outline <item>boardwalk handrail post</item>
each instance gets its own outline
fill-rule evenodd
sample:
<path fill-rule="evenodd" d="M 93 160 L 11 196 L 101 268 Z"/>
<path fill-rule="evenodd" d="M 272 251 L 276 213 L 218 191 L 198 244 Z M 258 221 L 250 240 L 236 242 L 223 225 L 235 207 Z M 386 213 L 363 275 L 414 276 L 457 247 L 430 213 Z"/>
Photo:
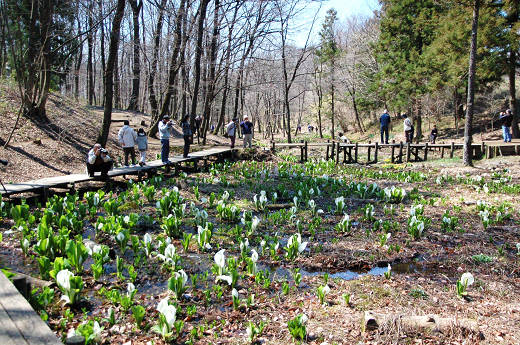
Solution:
<path fill-rule="evenodd" d="M 330 157 L 334 162 L 335 156 L 335 142 L 333 139 L 331 149 L 331 157 Z"/>
<path fill-rule="evenodd" d="M 371 161 L 371 141 L 369 141 L 368 144 L 368 153 L 367 162 L 370 163 Z"/>
<path fill-rule="evenodd" d="M 408 163 L 410 160 L 411 150 L 410 152 L 411 146 L 410 142 L 407 142 L 407 147 L 406 162 Z"/>
<path fill-rule="evenodd" d="M 399 148 L 399 154 L 398 163 L 402 163 L 403 161 L 403 143 L 404 142 L 400 141 Z"/>
<path fill-rule="evenodd" d="M 374 159 L 374 163 L 377 163 L 378 161 L 378 151 L 379 147 L 377 142 L 375 142 L 375 148 Z"/>
<path fill-rule="evenodd" d="M 394 143 L 392 143 L 391 148 L 391 163 L 395 163 L 395 159 L 394 157 L 395 151 L 395 147 Z"/>
<path fill-rule="evenodd" d="M 356 143 L 355 146 L 355 156 L 354 163 L 358 163 L 358 145 L 360 144 Z"/>
<path fill-rule="evenodd" d="M 336 164 L 339 164 L 340 148 L 340 142 L 337 142 L 336 147 L 337 145 L 336 150 Z"/>
<path fill-rule="evenodd" d="M 480 155 L 481 160 L 484 156 L 485 152 L 485 143 L 483 140 L 481 143 L 480 154 Z"/>
<path fill-rule="evenodd" d="M 330 140 L 327 140 L 326 153 L 326 160 L 329 160 L 329 144 Z"/>
<path fill-rule="evenodd" d="M 425 143 L 424 152 L 424 161 L 427 161 L 428 151 L 428 146 L 429 146 L 428 142 Z"/>
<path fill-rule="evenodd" d="M 304 160 L 304 147 L 303 142 L 305 141 L 301 140 L 300 143 L 301 143 L 300 148 L 300 160 L 303 164 Z"/>
<path fill-rule="evenodd" d="M 451 143 L 450 158 L 451 159 L 452 159 L 454 155 L 455 145 L 453 141 Z"/>
<path fill-rule="evenodd" d="M 275 143 L 273 139 L 271 142 L 271 151 L 274 155 L 275 153 Z"/>
<path fill-rule="evenodd" d="M 305 141 L 305 162 L 307 162 L 308 158 L 308 143 L 309 142 Z"/>

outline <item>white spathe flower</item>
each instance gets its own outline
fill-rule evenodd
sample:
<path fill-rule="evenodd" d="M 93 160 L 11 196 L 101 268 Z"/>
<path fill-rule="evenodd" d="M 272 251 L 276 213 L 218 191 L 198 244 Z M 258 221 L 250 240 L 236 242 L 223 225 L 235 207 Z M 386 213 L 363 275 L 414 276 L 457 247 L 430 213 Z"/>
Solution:
<path fill-rule="evenodd" d="M 387 233 L 386 236 L 386 237 L 387 242 L 390 238 L 391 237 L 391 233 Z"/>
<path fill-rule="evenodd" d="M 237 298 L 239 298 L 238 291 L 234 288 L 233 287 L 232 293 L 232 297 Z"/>
<path fill-rule="evenodd" d="M 263 190 L 261 191 L 260 192 L 260 196 L 262 197 L 266 197 L 266 192 L 267 191 Z"/>
<path fill-rule="evenodd" d="M 101 332 L 102 330 L 98 322 L 96 321 L 94 321 L 93 328 L 93 334 L 92 334 L 94 342 L 99 342 L 101 339 Z"/>
<path fill-rule="evenodd" d="M 451 222 L 451 218 L 444 216 L 443 219 L 443 223 L 450 224 Z"/>
<path fill-rule="evenodd" d="M 312 199 L 308 201 L 308 206 L 312 209 L 314 209 L 316 205 L 314 199 L 313 201 Z"/>
<path fill-rule="evenodd" d="M 147 244 L 151 243 L 152 242 L 152 238 L 150 234 L 148 233 L 147 232 L 144 236 L 144 243 Z"/>
<path fill-rule="evenodd" d="M 460 279 L 462 285 L 466 286 L 466 287 L 471 285 L 474 283 L 474 279 L 473 275 L 469 272 L 463 273 Z"/>
<path fill-rule="evenodd" d="M 56 277 L 56 281 L 59 287 L 60 287 L 65 290 L 70 290 L 70 278 L 74 276 L 74 274 L 67 269 L 62 270 L 57 273 Z"/>
<path fill-rule="evenodd" d="M 256 250 L 254 249 L 252 249 L 251 254 L 251 259 L 255 264 L 258 260 L 258 254 Z"/>
<path fill-rule="evenodd" d="M 254 232 L 258 226 L 260 222 L 260 219 L 256 216 L 254 216 L 252 220 L 251 228 Z"/>
<path fill-rule="evenodd" d="M 158 303 L 156 310 L 163 314 L 169 304 L 168 303 L 168 297 L 167 297 L 163 299 Z"/>
<path fill-rule="evenodd" d="M 308 320 L 308 318 L 306 314 L 302 314 L 300 320 L 302 324 L 306 324 Z"/>
<path fill-rule="evenodd" d="M 169 243 L 165 249 L 165 257 L 171 259 L 175 256 L 176 252 L 176 249 L 174 245 L 170 243 L 170 245 Z"/>
<path fill-rule="evenodd" d="M 130 296 L 136 289 L 134 284 L 130 282 L 129 284 L 128 282 L 127 289 L 127 295 Z"/>
<path fill-rule="evenodd" d="M 176 309 L 175 307 L 171 305 L 167 305 L 163 310 L 161 313 L 163 314 L 170 328 L 173 327 L 174 324 L 176 320 Z"/>
<path fill-rule="evenodd" d="M 68 330 L 66 338 L 70 338 L 76 336 L 76 332 L 73 326 L 72 328 L 71 328 Z"/>
<path fill-rule="evenodd" d="M 388 272 L 391 272 L 392 268 L 390 264 L 388 264 L 388 268 L 387 266 L 388 270 Z"/>
<path fill-rule="evenodd" d="M 247 238 L 245 240 L 240 242 L 240 248 L 241 252 L 248 248 L 249 246 L 249 242 Z"/>
<path fill-rule="evenodd" d="M 216 277 L 215 282 L 217 282 L 221 280 L 227 282 L 228 285 L 231 285 L 232 283 L 232 277 L 227 275 L 220 275 Z"/>
<path fill-rule="evenodd" d="M 123 219 L 124 223 L 129 223 L 130 219 L 130 218 L 127 214 Z"/>
<path fill-rule="evenodd" d="M 219 268 L 224 268 L 225 266 L 225 254 L 224 256 L 225 249 L 222 249 L 216 253 L 214 257 L 214 260 L 217 266 L 221 267 Z"/>
<path fill-rule="evenodd" d="M 181 278 L 182 280 L 183 286 L 185 285 L 188 279 L 188 277 L 184 270 L 181 269 L 180 271 L 174 273 L 175 279 Z"/>
<path fill-rule="evenodd" d="M 265 240 L 261 240 L 260 245 L 263 249 L 264 246 L 265 248 L 266 242 Z M 517 247 L 520 248 L 520 243 L 517 243 Z"/>
<path fill-rule="evenodd" d="M 323 291 L 324 295 L 326 295 L 330 293 L 330 287 L 328 285 L 325 285 L 324 289 L 323 287 Z"/>
<path fill-rule="evenodd" d="M 116 236 L 116 239 L 121 242 L 125 239 L 125 236 L 123 232 L 119 232 Z"/>

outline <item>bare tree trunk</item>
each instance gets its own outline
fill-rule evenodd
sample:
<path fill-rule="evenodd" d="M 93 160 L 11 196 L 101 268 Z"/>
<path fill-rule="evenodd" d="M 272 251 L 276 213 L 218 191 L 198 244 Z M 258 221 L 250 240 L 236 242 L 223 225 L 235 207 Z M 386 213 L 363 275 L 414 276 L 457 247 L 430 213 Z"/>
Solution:
<path fill-rule="evenodd" d="M 334 76 L 335 70 L 335 63 L 334 59 L 332 59 L 331 72 L 331 135 L 332 139 L 335 139 L 335 74 Z"/>
<path fill-rule="evenodd" d="M 105 75 L 106 84 L 105 82 L 104 109 L 104 114 L 102 126 L 102 129 L 97 139 L 97 142 L 106 147 L 111 122 L 113 95 L 113 74 L 116 63 L 118 51 L 121 24 L 124 14 L 125 4 L 125 0 L 118 0 L 117 5 L 116 12 L 113 19 L 110 37 L 109 53 Z"/>
<path fill-rule="evenodd" d="M 512 136 L 515 138 L 520 138 L 520 132 L 518 122 L 518 116 L 516 102 L 516 84 L 515 86 L 516 80 L 516 55 L 517 57 L 516 51 L 511 49 L 509 53 L 509 85 L 510 103 L 510 107 L 512 114 L 513 118 L 512 125 Z"/>
<path fill-rule="evenodd" d="M 477 36 L 479 11 L 480 5 L 480 0 L 474 0 L 473 19 L 472 23 L 471 46 L 469 62 L 468 86 L 467 104 L 464 143 L 464 151 L 463 155 L 464 165 L 469 166 L 473 166 L 472 155 L 472 126 L 474 107 L 474 84 L 476 65 Z"/>
<path fill-rule="evenodd" d="M 211 105 L 213 101 L 214 97 L 215 83 L 216 63 L 217 55 L 217 41 L 219 33 L 220 21 L 219 23 L 220 0 L 215 0 L 214 7 L 213 30 L 211 42 L 209 68 L 209 82 L 207 91 L 205 99 L 204 110 L 204 121 L 202 125 L 203 139 L 203 145 L 206 145 L 206 135 L 209 125 L 209 121 L 211 110 Z"/>
<path fill-rule="evenodd" d="M 157 24 L 156 29 L 154 35 L 154 44 L 152 61 L 149 74 L 148 80 L 148 84 L 149 98 L 152 116 L 152 119 L 157 117 L 158 111 L 158 103 L 156 98 L 155 89 L 155 78 L 157 71 L 158 58 L 160 43 L 161 34 L 163 25 L 165 8 L 167 0 L 162 0 L 159 8 L 159 12 Z"/>
<path fill-rule="evenodd" d="M 208 5 L 210 0 L 201 0 L 199 8 L 199 12 L 198 25 L 196 46 L 195 50 L 194 67 L 194 81 L 193 96 L 190 115 L 190 124 L 192 128 L 194 128 L 195 120 L 195 116 L 197 109 L 198 96 L 201 74 L 201 63 L 202 47 L 204 28 L 204 23 L 206 15 Z"/>
<path fill-rule="evenodd" d="M 186 16 L 185 11 L 186 0 L 181 0 L 177 13 L 175 23 L 175 28 L 174 49 L 172 53 L 169 69 L 168 86 L 162 103 L 160 115 L 159 113 L 157 117 L 152 118 L 152 126 L 149 132 L 149 136 L 155 136 L 158 130 L 157 126 L 160 119 L 169 112 L 170 101 L 175 85 L 177 75 L 181 64 L 177 62 L 177 58 L 181 49 L 183 18 Z"/>
<path fill-rule="evenodd" d="M 132 90 L 128 110 L 138 110 L 138 105 L 140 90 L 140 47 L 139 22 L 139 14 L 141 11 L 143 4 L 142 0 L 138 4 L 137 0 L 129 0 L 132 9 L 133 25 L 133 66 L 132 73 L 133 71 Z"/>
<path fill-rule="evenodd" d="M 95 92 L 94 85 L 93 60 L 93 37 L 94 33 L 93 26 L 93 2 L 90 2 L 88 9 L 88 25 L 89 31 L 87 34 L 88 56 L 87 57 L 87 93 L 88 103 L 91 107 L 94 103 L 94 96 Z"/>
<path fill-rule="evenodd" d="M 79 46 L 79 50 L 78 54 L 76 58 L 74 69 L 74 97 L 77 102 L 79 98 L 79 75 L 82 62 L 83 52 L 83 42 L 81 42 Z M 80 17 L 78 14 L 77 23 L 77 27 L 78 33 L 81 32 L 81 22 Z M 78 0 L 78 4 L 79 6 L 79 2 Z"/>

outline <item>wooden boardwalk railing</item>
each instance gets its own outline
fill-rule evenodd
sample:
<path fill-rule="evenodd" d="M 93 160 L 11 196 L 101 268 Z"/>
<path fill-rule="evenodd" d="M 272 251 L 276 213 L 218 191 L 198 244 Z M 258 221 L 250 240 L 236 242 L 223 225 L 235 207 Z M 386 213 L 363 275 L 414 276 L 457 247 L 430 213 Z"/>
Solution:
<path fill-rule="evenodd" d="M 116 168 L 108 172 L 108 176 L 112 177 L 128 175 L 134 175 L 140 177 L 144 175 L 152 175 L 156 173 L 157 169 L 164 166 L 178 168 L 181 163 L 192 163 L 196 164 L 200 161 L 203 161 L 206 167 L 209 159 L 213 157 L 220 159 L 226 155 L 231 155 L 235 149 L 224 147 L 217 147 L 209 149 L 190 153 L 188 159 L 181 156 L 175 156 L 170 158 L 170 164 L 165 164 L 160 160 L 150 161 L 144 166 L 135 166 Z M 50 188 L 57 188 L 64 187 L 74 189 L 74 184 L 94 180 L 99 180 L 99 176 L 90 177 L 86 174 L 72 174 L 40 179 L 17 183 L 5 183 L 4 188 L 0 185 L 0 193 L 3 195 L 10 195 L 29 192 L 37 193 L 46 196 Z"/>
<path fill-rule="evenodd" d="M 440 157 L 444 158 L 448 153 L 450 158 L 454 158 L 456 150 L 462 150 L 465 145 L 456 142 L 435 144 L 425 143 L 414 144 L 401 142 L 397 143 L 384 144 L 374 143 L 346 143 L 334 141 L 330 142 L 312 143 L 303 141 L 299 143 L 279 143 L 271 142 L 271 149 L 274 153 L 278 149 L 300 149 L 300 160 L 303 162 L 308 160 L 308 147 L 326 147 L 326 153 L 325 160 L 331 159 L 339 163 L 360 163 L 360 149 L 366 149 L 367 159 L 365 163 L 370 164 L 377 163 L 380 158 L 380 151 L 390 148 L 390 159 L 392 163 L 413 162 L 427 161 L 429 152 L 433 150 L 440 152 Z M 504 155 L 509 152 L 516 155 L 520 154 L 520 143 L 511 143 L 483 142 L 479 144 L 471 144 L 473 157 L 490 158 L 500 155 Z"/>
<path fill-rule="evenodd" d="M 29 303 L 0 270 L 0 344 L 5 345 L 58 345 L 62 343 L 34 310 Z"/>

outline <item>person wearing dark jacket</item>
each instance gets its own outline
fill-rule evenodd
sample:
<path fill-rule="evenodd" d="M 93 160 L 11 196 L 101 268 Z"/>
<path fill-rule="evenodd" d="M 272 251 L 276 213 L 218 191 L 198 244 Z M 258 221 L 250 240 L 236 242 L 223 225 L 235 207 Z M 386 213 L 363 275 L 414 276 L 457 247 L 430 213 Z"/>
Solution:
<path fill-rule="evenodd" d="M 192 137 L 193 135 L 190 124 L 190 119 L 189 115 L 185 115 L 181 121 L 181 125 L 183 133 L 184 143 L 183 158 L 189 158 L 188 154 L 189 150 L 189 147 L 192 141 Z"/>
<path fill-rule="evenodd" d="M 503 133 L 504 142 L 511 142 L 512 138 L 511 133 L 511 129 L 513 117 L 510 109 L 508 109 L 505 113 L 501 112 L 499 119 L 501 120 Z"/>
<path fill-rule="evenodd" d="M 430 142 L 433 144 L 435 144 L 437 136 L 438 136 L 438 131 L 436 125 L 434 125 L 432 131 L 431 129 L 430 138 Z"/>
<path fill-rule="evenodd" d="M 380 126 L 381 144 L 386 143 L 384 144 L 388 144 L 389 140 L 389 133 L 390 115 L 389 115 L 387 110 L 385 109 L 383 113 L 380 117 Z M 384 137 L 385 135 L 385 141 L 384 139 L 383 141 Z"/>

